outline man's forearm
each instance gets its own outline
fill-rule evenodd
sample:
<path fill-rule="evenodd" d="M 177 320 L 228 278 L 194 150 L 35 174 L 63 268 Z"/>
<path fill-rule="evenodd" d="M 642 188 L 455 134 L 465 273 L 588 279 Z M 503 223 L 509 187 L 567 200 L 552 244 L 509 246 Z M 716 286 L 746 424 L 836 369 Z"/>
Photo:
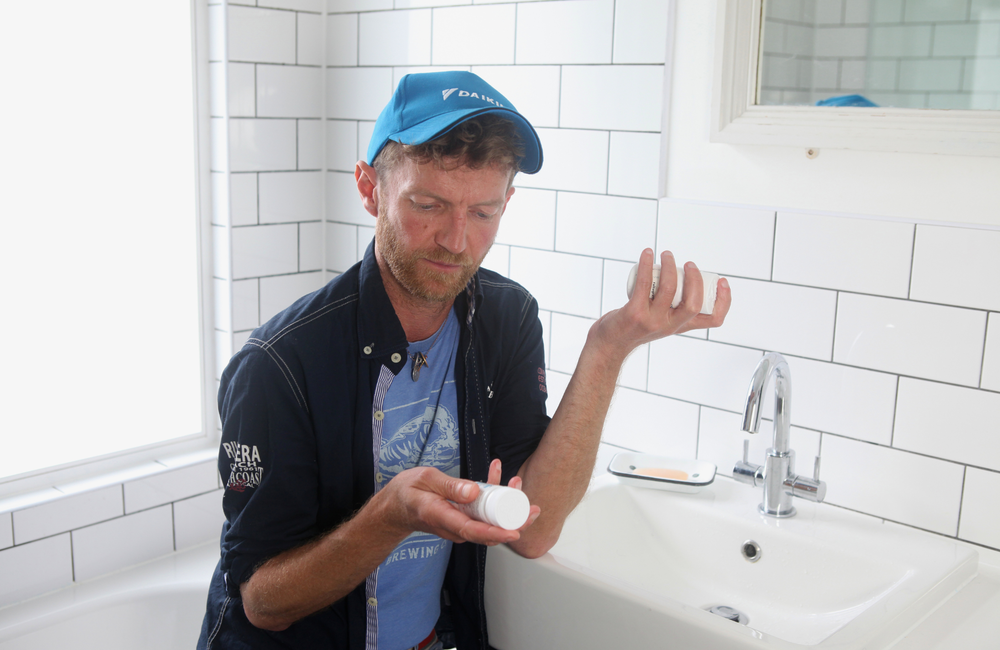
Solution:
<path fill-rule="evenodd" d="M 365 579 L 408 534 L 388 525 L 385 500 L 375 495 L 355 516 L 327 534 L 302 546 L 291 549 L 265 562 L 241 588 L 244 611 L 251 623 L 257 627 L 273 631 L 284 630 L 293 623 L 343 598 Z"/>
<path fill-rule="evenodd" d="M 519 554 L 533 558 L 544 554 L 557 541 L 565 519 L 581 500 L 589 485 L 605 419 L 613 396 L 619 374 L 628 351 L 617 346 L 603 345 L 595 339 L 592 331 L 561 402 L 536 450 L 523 465 L 519 473 L 523 480 L 522 488 L 528 496 L 531 503 L 540 506 L 541 514 L 532 526 L 523 533 L 521 539 L 509 545 Z"/>

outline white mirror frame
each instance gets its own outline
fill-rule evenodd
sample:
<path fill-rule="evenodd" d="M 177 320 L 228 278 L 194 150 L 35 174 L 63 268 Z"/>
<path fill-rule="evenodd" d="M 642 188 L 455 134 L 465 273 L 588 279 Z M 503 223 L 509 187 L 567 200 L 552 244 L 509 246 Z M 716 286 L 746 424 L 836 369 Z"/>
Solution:
<path fill-rule="evenodd" d="M 1000 156 L 1000 111 L 881 108 L 853 108 L 802 106 L 763 106 L 755 104 L 759 70 L 759 46 L 763 0 L 719 0 L 716 39 L 716 53 L 710 142 L 735 144 L 797 146 L 808 148 L 823 148 L 980 156 Z"/>

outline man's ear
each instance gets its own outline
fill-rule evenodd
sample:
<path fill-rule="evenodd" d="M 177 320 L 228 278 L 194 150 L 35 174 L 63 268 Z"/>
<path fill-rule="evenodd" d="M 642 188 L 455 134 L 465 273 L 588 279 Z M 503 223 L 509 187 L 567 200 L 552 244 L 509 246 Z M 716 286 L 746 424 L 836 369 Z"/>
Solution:
<path fill-rule="evenodd" d="M 377 218 L 378 214 L 378 176 L 375 169 L 362 160 L 360 160 L 356 163 L 355 174 L 356 183 L 360 195 L 363 207 L 373 216 Z"/>

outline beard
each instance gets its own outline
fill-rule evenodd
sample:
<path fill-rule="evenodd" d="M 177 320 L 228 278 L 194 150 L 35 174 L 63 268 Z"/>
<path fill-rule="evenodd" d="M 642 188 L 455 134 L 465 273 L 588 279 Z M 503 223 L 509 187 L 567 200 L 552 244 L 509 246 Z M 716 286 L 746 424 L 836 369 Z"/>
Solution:
<path fill-rule="evenodd" d="M 376 247 L 396 282 L 412 296 L 426 301 L 442 303 L 453 300 L 466 286 L 481 264 L 482 259 L 474 260 L 467 255 L 451 253 L 440 247 L 427 251 L 407 251 L 402 243 L 398 229 L 389 219 L 385 202 L 380 202 L 378 208 L 379 215 L 376 222 L 375 235 Z M 447 273 L 424 267 L 419 264 L 420 259 L 461 266 L 461 271 L 456 273 Z"/>

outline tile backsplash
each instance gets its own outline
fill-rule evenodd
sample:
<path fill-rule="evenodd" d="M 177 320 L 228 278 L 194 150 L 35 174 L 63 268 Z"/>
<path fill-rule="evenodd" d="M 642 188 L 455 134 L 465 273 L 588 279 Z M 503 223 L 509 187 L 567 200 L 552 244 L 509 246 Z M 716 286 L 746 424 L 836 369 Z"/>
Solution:
<path fill-rule="evenodd" d="M 212 5 L 213 220 L 218 374 L 253 329 L 296 299 L 356 263 L 373 237 L 374 221 L 360 206 L 353 178 L 354 162 L 364 157 L 374 121 L 403 73 L 439 69 L 470 69 L 494 84 L 538 127 L 546 162 L 540 174 L 520 177 L 486 265 L 525 285 L 540 302 L 552 410 L 559 403 L 593 320 L 624 303 L 627 272 L 643 247 L 668 250 L 730 279 L 735 303 L 723 328 L 664 339 L 638 348 L 626 363 L 605 430 L 603 455 L 622 449 L 707 459 L 728 475 L 749 437 L 751 461 L 760 462 L 770 441 L 769 423 L 754 437 L 740 431 L 741 411 L 752 369 L 767 350 L 785 354 L 793 376 L 792 440 L 801 473 L 820 455 L 829 504 L 1000 550 L 1000 519 L 995 502 L 1000 480 L 1000 229 L 757 206 L 658 198 L 668 4 L 657 0 L 560 0 L 509 2 L 366 0 L 260 0 Z M 164 461 L 126 476 L 0 501 L 0 606 L 215 537 L 221 523 L 221 495 L 214 460 Z"/>

